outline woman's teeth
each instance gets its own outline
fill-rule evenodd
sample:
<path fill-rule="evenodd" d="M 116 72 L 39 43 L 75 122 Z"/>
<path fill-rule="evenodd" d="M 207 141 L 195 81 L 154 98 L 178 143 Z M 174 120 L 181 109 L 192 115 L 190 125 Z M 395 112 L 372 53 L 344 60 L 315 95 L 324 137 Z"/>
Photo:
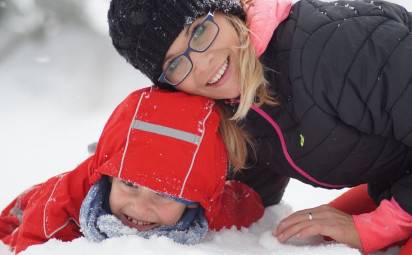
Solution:
<path fill-rule="evenodd" d="M 127 219 L 131 222 L 136 225 L 149 225 L 153 223 L 150 222 L 140 221 L 135 219 L 128 216 L 127 215 Z"/>
<path fill-rule="evenodd" d="M 222 77 L 227 69 L 228 65 L 228 59 L 226 59 L 224 63 L 217 73 L 215 75 L 208 83 L 209 84 L 213 84 L 219 81 Z"/>

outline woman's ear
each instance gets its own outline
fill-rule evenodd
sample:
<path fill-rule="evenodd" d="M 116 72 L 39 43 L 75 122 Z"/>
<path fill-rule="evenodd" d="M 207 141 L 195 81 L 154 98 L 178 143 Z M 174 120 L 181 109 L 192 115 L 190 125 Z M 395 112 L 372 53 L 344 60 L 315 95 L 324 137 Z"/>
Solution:
<path fill-rule="evenodd" d="M 254 0 L 241 0 L 241 3 L 243 8 L 246 13 L 247 11 L 250 7 L 254 5 Z"/>

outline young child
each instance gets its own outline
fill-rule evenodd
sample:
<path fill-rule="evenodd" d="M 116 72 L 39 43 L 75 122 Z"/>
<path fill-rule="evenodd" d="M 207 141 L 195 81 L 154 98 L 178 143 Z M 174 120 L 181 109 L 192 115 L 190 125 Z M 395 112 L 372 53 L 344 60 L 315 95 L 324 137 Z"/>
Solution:
<path fill-rule="evenodd" d="M 205 235 L 208 230 L 218 230 L 225 227 L 247 227 L 263 215 L 263 207 L 260 198 L 253 190 L 241 183 L 234 181 L 226 181 L 226 172 L 228 167 L 227 152 L 219 131 L 220 117 L 213 100 L 201 97 L 187 95 L 180 92 L 167 92 L 152 88 L 147 88 L 132 93 L 118 106 L 106 124 L 98 143 L 95 154 L 88 158 L 72 171 L 61 174 L 33 187 L 22 194 L 3 210 L 0 217 L 0 239 L 17 253 L 22 251 L 31 245 L 43 243 L 52 238 L 67 241 L 83 236 L 92 241 L 100 241 L 111 237 L 125 235 L 136 235 L 146 237 L 153 235 L 162 235 L 184 244 L 198 243 Z"/>

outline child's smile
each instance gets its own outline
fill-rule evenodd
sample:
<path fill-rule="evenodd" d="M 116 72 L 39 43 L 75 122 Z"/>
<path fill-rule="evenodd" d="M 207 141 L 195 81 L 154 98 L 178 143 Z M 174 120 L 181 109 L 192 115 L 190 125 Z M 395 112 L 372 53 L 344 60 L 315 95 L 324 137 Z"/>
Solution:
<path fill-rule="evenodd" d="M 160 226 L 160 225 L 156 223 L 138 220 L 127 215 L 123 215 L 123 216 L 121 219 L 122 223 L 132 228 L 134 228 L 140 231 L 147 231 L 149 230 L 157 227 Z"/>

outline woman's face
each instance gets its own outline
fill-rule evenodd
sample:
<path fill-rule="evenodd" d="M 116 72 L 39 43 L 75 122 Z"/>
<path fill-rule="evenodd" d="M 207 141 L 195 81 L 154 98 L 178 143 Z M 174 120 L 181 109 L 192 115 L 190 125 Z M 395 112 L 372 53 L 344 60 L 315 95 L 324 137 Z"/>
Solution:
<path fill-rule="evenodd" d="M 214 20 L 219 27 L 219 32 L 216 38 L 210 47 L 204 52 L 190 52 L 189 55 L 193 63 L 193 67 L 191 71 L 184 81 L 177 86 L 176 89 L 192 94 L 199 95 L 215 99 L 228 99 L 237 98 L 240 94 L 239 69 L 239 38 L 235 29 L 228 19 L 223 14 L 215 13 Z M 163 70 L 167 67 L 169 61 L 178 55 L 183 53 L 187 48 L 189 40 L 195 27 L 204 20 L 205 16 L 199 18 L 189 26 L 182 31 L 173 43 L 166 54 Z"/>
<path fill-rule="evenodd" d="M 137 186 L 127 182 L 125 182 L 118 178 L 113 178 L 111 190 L 109 198 L 109 203 L 112 213 L 126 225 L 141 231 L 146 231 L 161 226 L 175 225 L 182 216 L 185 210 L 186 206 L 183 204 L 173 200 L 142 186 Z"/>

